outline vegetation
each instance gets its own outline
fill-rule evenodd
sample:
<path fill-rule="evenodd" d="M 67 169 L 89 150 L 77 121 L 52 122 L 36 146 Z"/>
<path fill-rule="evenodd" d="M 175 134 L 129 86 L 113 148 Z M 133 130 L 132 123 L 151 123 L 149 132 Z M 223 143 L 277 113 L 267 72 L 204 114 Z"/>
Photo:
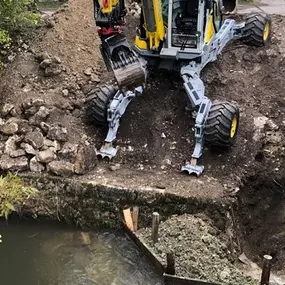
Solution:
<path fill-rule="evenodd" d="M 34 188 L 29 186 L 25 186 L 22 180 L 17 176 L 11 173 L 8 173 L 7 176 L 0 176 L 0 217 L 4 217 L 7 219 L 9 214 L 14 211 L 16 211 L 16 207 L 24 203 L 28 199 L 38 194 L 38 190 Z M 1 241 L 1 236 L 0 239 Z"/>
<path fill-rule="evenodd" d="M 6 50 L 7 51 L 16 40 L 19 36 L 24 37 L 28 36 L 35 26 L 36 27 L 40 22 L 40 13 L 34 12 L 36 7 L 35 8 L 34 0 L 1 0 L 0 3 L 0 51 Z"/>

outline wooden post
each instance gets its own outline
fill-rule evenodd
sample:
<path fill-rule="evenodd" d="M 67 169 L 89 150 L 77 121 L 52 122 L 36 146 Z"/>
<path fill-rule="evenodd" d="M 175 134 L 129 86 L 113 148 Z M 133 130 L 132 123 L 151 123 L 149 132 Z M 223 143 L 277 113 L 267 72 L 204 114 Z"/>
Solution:
<path fill-rule="evenodd" d="M 159 219 L 159 213 L 155 212 L 154 212 L 152 216 L 152 238 L 153 246 L 158 240 L 158 235 Z"/>
<path fill-rule="evenodd" d="M 173 253 L 167 253 L 167 264 L 166 273 L 171 275 L 175 275 L 175 258 Z"/>
<path fill-rule="evenodd" d="M 129 207 L 128 209 L 124 209 L 123 211 L 125 222 L 128 227 L 131 231 L 134 231 L 133 224 L 133 222 L 131 212 Z"/>
<path fill-rule="evenodd" d="M 133 207 L 132 215 L 133 223 L 134 232 L 136 232 L 138 229 L 138 219 L 139 211 L 139 207 L 135 206 L 136 207 Z"/>
<path fill-rule="evenodd" d="M 260 285 L 269 285 L 270 275 L 271 267 L 271 263 L 272 257 L 269 255 L 264 255 L 263 258 L 264 258 L 263 262 L 263 266 L 261 280 Z"/>

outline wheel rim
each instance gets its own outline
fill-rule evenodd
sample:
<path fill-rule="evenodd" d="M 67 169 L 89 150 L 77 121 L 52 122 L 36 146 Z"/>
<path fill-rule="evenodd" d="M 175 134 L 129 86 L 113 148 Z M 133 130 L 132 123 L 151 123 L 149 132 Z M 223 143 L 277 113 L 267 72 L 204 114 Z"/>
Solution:
<path fill-rule="evenodd" d="M 230 132 L 230 137 L 233 138 L 235 136 L 237 127 L 237 116 L 235 115 L 232 121 L 232 124 Z"/>
<path fill-rule="evenodd" d="M 263 40 L 266 41 L 268 39 L 270 30 L 270 25 L 268 21 L 265 26 L 263 36 Z"/>

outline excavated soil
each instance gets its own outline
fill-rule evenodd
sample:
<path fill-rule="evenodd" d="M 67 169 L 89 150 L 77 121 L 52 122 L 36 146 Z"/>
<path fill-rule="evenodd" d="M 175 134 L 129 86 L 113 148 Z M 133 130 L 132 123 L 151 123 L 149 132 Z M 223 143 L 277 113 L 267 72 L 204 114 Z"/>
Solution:
<path fill-rule="evenodd" d="M 159 230 L 159 239 L 153 248 L 154 252 L 159 258 L 163 265 L 166 266 L 166 253 L 173 253 L 175 257 L 175 275 L 186 277 L 222 284 L 246 284 L 253 285 L 259 283 L 246 276 L 234 266 L 233 262 L 234 248 L 234 244 L 231 245 L 233 250 L 230 251 L 229 239 L 222 235 L 216 227 L 205 217 L 200 217 L 189 215 L 182 215 L 180 216 L 175 216 L 164 222 L 160 223 Z M 138 235 L 152 247 L 151 229 L 143 229 L 138 231 Z"/>
<path fill-rule="evenodd" d="M 193 181 L 196 186 L 197 178 L 180 174 L 180 168 L 185 159 L 190 158 L 194 145 L 194 122 L 190 114 L 184 111 L 188 101 L 178 74 L 162 72 L 158 74 L 151 74 L 145 93 L 132 102 L 122 120 L 116 143 L 121 147 L 114 161 L 120 164 L 120 170 L 111 173 L 108 169 L 108 162 L 100 162 L 93 174 L 104 173 L 115 181 L 125 180 L 125 176 L 141 185 L 151 186 L 141 179 L 141 175 L 147 177 L 160 187 L 168 189 L 168 184 L 177 181 L 178 188 L 187 189 L 190 195 L 217 196 L 211 192 L 217 190 L 218 196 L 237 191 L 243 178 L 258 171 L 263 171 L 268 167 L 282 172 L 283 154 L 284 105 L 283 91 L 284 81 L 284 66 L 283 55 L 285 43 L 282 37 L 284 26 L 284 16 L 273 16 L 273 28 L 272 43 L 266 48 L 254 48 L 245 46 L 238 42 L 227 47 L 218 61 L 207 66 L 203 73 L 203 77 L 207 90 L 207 94 L 214 100 L 224 100 L 235 101 L 240 105 L 241 117 L 238 137 L 235 145 L 230 151 L 221 153 L 206 147 L 201 163 L 205 165 L 205 174 L 197 180 L 204 188 L 203 193 L 195 187 L 189 187 Z M 76 142 L 86 135 L 91 143 L 99 148 L 107 130 L 86 124 L 83 102 L 87 92 L 99 83 L 113 78 L 105 69 L 98 47 L 99 41 L 94 23 L 91 3 L 77 0 L 71 0 L 68 5 L 53 16 L 54 27 L 43 31 L 41 38 L 28 49 L 21 52 L 8 67 L 1 78 L 0 90 L 2 103 L 10 103 L 18 105 L 29 98 L 44 99 L 47 105 L 54 107 L 46 123 L 60 123 L 67 128 L 70 142 Z M 41 52 L 46 52 L 59 58 L 65 71 L 53 77 L 44 77 L 34 56 Z M 271 120 L 268 129 L 257 130 L 263 134 L 254 140 L 257 129 L 255 119 L 264 115 Z M 88 68 L 92 68 L 93 78 L 84 74 Z M 129 16 L 132 27 L 137 20 Z M 64 89 L 70 90 L 68 95 L 62 93 Z M 159 181 L 163 179 L 163 186 Z"/>

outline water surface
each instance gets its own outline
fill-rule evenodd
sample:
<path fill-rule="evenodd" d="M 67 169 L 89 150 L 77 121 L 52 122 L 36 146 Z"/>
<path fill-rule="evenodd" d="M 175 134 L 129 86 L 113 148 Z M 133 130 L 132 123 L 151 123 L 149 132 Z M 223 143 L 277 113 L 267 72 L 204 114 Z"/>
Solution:
<path fill-rule="evenodd" d="M 57 223 L 21 222 L 11 222 L 7 225 L 5 221 L 0 221 L 0 232 L 2 235 L 2 242 L 0 245 L 0 275 L 1 285 L 104 285 L 162 285 L 161 279 L 154 270 L 141 255 L 132 242 L 122 231 L 107 231 L 95 232 L 89 233 L 91 244 L 84 244 L 84 239 L 80 231 Z"/>

